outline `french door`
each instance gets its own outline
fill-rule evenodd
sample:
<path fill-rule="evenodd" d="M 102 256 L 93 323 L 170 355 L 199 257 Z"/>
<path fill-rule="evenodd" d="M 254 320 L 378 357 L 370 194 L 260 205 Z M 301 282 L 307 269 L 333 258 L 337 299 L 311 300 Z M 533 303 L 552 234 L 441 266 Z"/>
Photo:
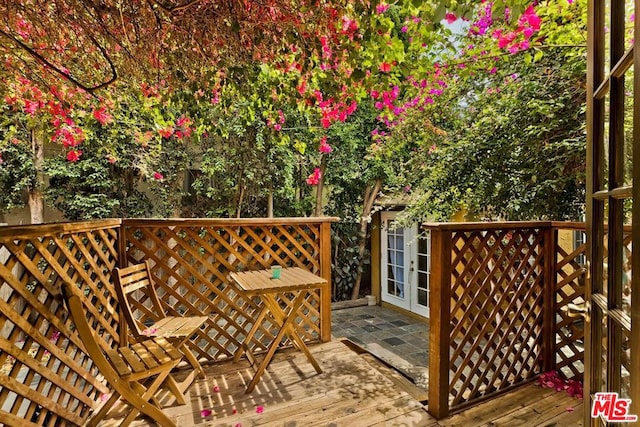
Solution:
<path fill-rule="evenodd" d="M 429 311 L 430 238 L 418 234 L 417 225 L 407 228 L 397 226 L 395 220 L 397 212 L 384 212 L 380 215 L 382 220 L 381 275 L 382 290 L 381 295 L 381 300 L 409 311 L 428 317 Z"/>
<path fill-rule="evenodd" d="M 636 196 L 640 193 L 640 94 L 640 78 L 635 76 L 634 65 L 640 65 L 640 18 L 634 18 L 640 0 L 614 1 L 589 0 L 587 98 L 587 239 L 588 278 L 585 295 L 586 305 L 584 309 L 586 321 L 584 392 L 585 404 L 585 425 L 598 426 L 614 422 L 618 425 L 640 425 L 633 417 L 640 414 L 640 326 L 633 323 L 640 321 L 640 275 L 631 275 L 632 270 L 640 271 L 640 256 L 632 256 L 632 246 L 640 247 L 640 232 L 632 225 L 640 220 L 640 204 L 635 203 Z M 619 411 L 613 411 L 612 399 L 622 403 Z"/>

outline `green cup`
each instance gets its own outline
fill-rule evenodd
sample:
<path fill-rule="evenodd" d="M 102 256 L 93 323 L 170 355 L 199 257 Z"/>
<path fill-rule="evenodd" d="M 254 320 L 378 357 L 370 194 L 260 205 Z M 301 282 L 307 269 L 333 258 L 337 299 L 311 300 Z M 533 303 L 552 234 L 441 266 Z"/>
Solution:
<path fill-rule="evenodd" d="M 279 279 L 281 275 L 282 267 L 278 265 L 271 267 L 271 278 L 274 279 Z"/>

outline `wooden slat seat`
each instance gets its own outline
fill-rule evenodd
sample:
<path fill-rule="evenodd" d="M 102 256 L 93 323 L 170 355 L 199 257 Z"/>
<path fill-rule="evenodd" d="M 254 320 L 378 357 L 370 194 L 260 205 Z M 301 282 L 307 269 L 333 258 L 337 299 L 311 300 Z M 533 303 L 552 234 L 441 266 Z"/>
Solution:
<path fill-rule="evenodd" d="M 121 326 L 121 339 L 127 339 L 127 327 L 136 341 L 147 336 L 166 339 L 178 349 L 194 369 L 193 373 L 187 377 L 180 386 L 182 392 L 189 386 L 198 375 L 206 379 L 205 373 L 200 363 L 188 346 L 188 342 L 209 318 L 205 316 L 167 316 L 164 307 L 155 290 L 156 285 L 152 276 L 149 261 L 123 268 L 116 268 L 113 273 L 115 288 L 123 315 L 126 320 L 126 325 Z M 155 323 L 149 325 L 143 324 L 136 315 L 137 310 L 141 312 Z"/>
<path fill-rule="evenodd" d="M 72 285 L 66 283 L 62 284 L 62 294 L 76 329 L 87 353 L 113 390 L 111 396 L 87 422 L 86 426 L 97 426 L 104 418 L 120 398 L 131 407 L 120 426 L 128 426 L 140 412 L 150 417 L 161 426 L 175 427 L 175 423 L 165 415 L 155 401 L 156 392 L 165 386 L 175 396 L 178 404 L 186 404 L 185 399 L 178 385 L 170 374 L 171 370 L 178 365 L 183 355 L 168 340 L 161 338 L 148 338 L 128 346 L 103 350 L 96 337 L 96 332 L 90 327 L 85 309 L 80 297 L 74 293 Z"/>

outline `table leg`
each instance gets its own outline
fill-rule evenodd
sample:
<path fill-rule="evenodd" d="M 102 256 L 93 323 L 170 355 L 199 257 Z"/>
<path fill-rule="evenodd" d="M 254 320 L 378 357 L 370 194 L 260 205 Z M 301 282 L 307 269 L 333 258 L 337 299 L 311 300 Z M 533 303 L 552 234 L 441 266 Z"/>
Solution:
<path fill-rule="evenodd" d="M 304 353 L 309 361 L 313 366 L 317 373 L 322 373 L 322 370 L 301 337 L 298 334 L 294 326 L 292 320 L 285 329 L 286 334 L 296 348 Z M 294 298 L 291 310 L 287 313 L 281 310 L 276 312 L 272 310 L 272 314 L 282 326 L 287 318 L 291 318 L 294 320 L 299 309 L 302 305 L 307 292 L 305 291 L 299 291 L 294 293 L 295 297 Z M 279 310 L 280 307 L 276 299 L 273 295 L 265 295 L 265 300 L 269 299 L 268 305 L 273 306 L 277 306 Z M 297 306 L 298 308 L 294 310 L 293 306 Z"/>
<path fill-rule="evenodd" d="M 268 366 L 278 347 L 282 338 L 285 334 L 287 330 L 287 326 L 291 324 L 294 319 L 294 315 L 286 316 L 273 296 L 266 294 L 263 300 L 266 308 L 270 309 L 274 316 L 274 320 L 278 322 L 278 317 L 281 319 L 285 319 L 276 336 L 270 345 L 266 354 L 263 360 L 258 367 L 253 378 L 247 387 L 246 394 L 252 392 L 267 367 Z M 303 298 L 296 298 L 292 307 L 290 313 L 296 313 L 302 304 Z"/>
<path fill-rule="evenodd" d="M 267 308 L 264 304 L 259 314 L 250 331 L 243 342 L 236 351 L 233 360 L 234 363 L 237 363 L 245 350 L 245 346 L 249 346 L 251 340 L 257 331 L 261 324 L 267 313 Z"/>

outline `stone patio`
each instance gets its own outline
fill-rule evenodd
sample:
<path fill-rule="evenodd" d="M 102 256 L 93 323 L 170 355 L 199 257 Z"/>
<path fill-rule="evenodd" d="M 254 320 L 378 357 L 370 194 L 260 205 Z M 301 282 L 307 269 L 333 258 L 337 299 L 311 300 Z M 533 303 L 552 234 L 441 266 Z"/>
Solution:
<path fill-rule="evenodd" d="M 423 388 L 427 389 L 428 348 L 429 328 L 427 319 L 422 321 L 405 315 L 397 311 L 381 307 L 376 305 L 342 309 L 332 311 L 332 334 L 335 339 L 345 338 L 353 342 L 395 368 L 413 380 L 415 384 Z"/>

